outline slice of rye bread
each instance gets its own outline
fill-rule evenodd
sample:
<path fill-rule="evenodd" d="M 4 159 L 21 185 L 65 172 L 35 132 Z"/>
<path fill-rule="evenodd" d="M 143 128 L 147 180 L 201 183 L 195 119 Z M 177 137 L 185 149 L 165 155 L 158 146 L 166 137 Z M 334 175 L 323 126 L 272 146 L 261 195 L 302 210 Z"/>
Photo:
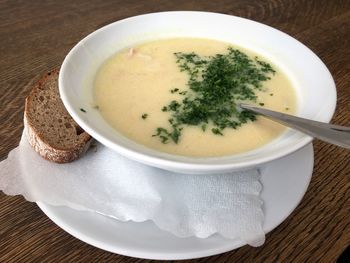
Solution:
<path fill-rule="evenodd" d="M 58 80 L 59 70 L 56 69 L 43 76 L 34 86 L 31 92 L 25 102 L 24 121 L 25 131 L 30 145 L 43 157 L 48 160 L 58 163 L 64 163 L 73 161 L 80 157 L 89 147 L 92 137 L 88 134 L 74 121 L 65 108 L 59 94 L 58 87 Z"/>

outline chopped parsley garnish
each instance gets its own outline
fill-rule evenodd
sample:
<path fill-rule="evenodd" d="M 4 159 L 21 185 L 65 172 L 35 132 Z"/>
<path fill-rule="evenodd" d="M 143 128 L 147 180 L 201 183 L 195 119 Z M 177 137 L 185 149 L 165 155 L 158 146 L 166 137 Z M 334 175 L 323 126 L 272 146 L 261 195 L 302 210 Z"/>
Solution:
<path fill-rule="evenodd" d="M 149 116 L 147 115 L 149 114 L 146 113 L 142 114 L 141 118 L 144 119 L 145 119 Z"/>
<path fill-rule="evenodd" d="M 257 97 L 254 92 L 262 89 L 262 82 L 269 80 L 271 75 L 276 72 L 269 64 L 256 58 L 252 59 L 242 52 L 236 49 L 229 47 L 226 54 L 217 54 L 213 56 L 202 57 L 194 53 L 174 53 L 178 65 L 181 71 L 189 74 L 188 91 L 179 92 L 185 98 L 178 100 L 173 100 L 161 109 L 164 112 L 168 112 L 172 115 L 169 120 L 170 128 L 158 127 L 154 136 L 160 138 L 162 143 L 167 143 L 171 141 L 178 143 L 181 136 L 182 129 L 189 125 L 199 126 L 205 132 L 208 124 L 212 124 L 211 132 L 217 135 L 223 135 L 222 131 L 227 128 L 231 128 L 236 129 L 246 122 L 256 120 L 255 114 L 246 110 L 238 111 L 236 105 L 241 101 L 249 101 L 256 102 Z M 171 89 L 171 93 L 178 92 L 179 88 Z"/>
<path fill-rule="evenodd" d="M 179 90 L 180 89 L 176 88 L 169 91 L 172 93 L 175 93 L 179 91 Z"/>
<path fill-rule="evenodd" d="M 217 135 L 221 135 L 222 136 L 223 135 L 220 129 L 218 128 L 212 128 L 212 132 Z"/>
<path fill-rule="evenodd" d="M 259 103 L 260 106 L 264 106 L 266 104 L 262 103 Z"/>
<path fill-rule="evenodd" d="M 85 113 L 86 113 L 86 110 L 82 108 L 80 108 L 80 112 L 81 111 Z"/>
<path fill-rule="evenodd" d="M 163 128 L 157 128 L 156 130 L 156 134 L 152 135 L 153 137 L 156 136 L 160 137 L 162 141 L 162 143 L 168 143 L 168 142 L 170 138 L 173 142 L 178 143 L 179 138 L 181 133 L 182 128 L 178 128 L 177 125 L 172 125 L 173 129 L 173 130 L 170 134 L 167 129 Z"/>

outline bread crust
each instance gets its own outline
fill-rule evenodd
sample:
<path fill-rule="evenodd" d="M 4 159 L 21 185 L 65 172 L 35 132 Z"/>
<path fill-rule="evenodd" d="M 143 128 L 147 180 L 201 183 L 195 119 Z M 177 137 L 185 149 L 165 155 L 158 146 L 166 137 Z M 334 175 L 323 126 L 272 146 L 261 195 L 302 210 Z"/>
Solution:
<path fill-rule="evenodd" d="M 55 76 L 59 74 L 59 69 L 56 69 L 44 75 L 34 86 L 32 90 L 28 96 L 25 101 L 24 122 L 24 131 L 29 143 L 34 149 L 38 154 L 47 160 L 52 161 L 58 163 L 66 163 L 71 162 L 77 159 L 87 151 L 93 139 L 89 134 L 84 131 L 80 136 L 83 140 L 79 143 L 70 148 L 66 148 L 54 146 L 45 140 L 45 136 L 36 127 L 32 121 L 28 113 L 31 108 L 36 106 L 32 105 L 31 96 L 34 96 L 50 77 Z"/>

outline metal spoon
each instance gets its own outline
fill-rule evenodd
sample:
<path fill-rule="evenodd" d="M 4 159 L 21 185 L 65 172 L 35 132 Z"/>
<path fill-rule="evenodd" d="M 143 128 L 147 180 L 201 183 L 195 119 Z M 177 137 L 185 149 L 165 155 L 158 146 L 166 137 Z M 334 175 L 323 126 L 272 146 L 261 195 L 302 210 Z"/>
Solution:
<path fill-rule="evenodd" d="M 350 149 L 350 127 L 335 125 L 330 124 L 297 117 L 279 112 L 274 111 L 263 108 L 241 103 L 238 106 L 243 109 L 251 111 L 259 114 L 278 122 L 282 124 L 324 141 L 339 146 Z"/>

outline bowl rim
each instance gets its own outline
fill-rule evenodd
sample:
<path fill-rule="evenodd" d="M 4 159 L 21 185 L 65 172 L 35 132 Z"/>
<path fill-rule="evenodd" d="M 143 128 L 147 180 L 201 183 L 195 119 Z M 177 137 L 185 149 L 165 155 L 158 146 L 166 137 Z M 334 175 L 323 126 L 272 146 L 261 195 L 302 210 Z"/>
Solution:
<path fill-rule="evenodd" d="M 62 63 L 59 75 L 58 85 L 61 98 L 65 107 L 74 120 L 86 131 L 99 142 L 128 158 L 148 165 L 169 170 L 182 170 L 191 173 L 196 173 L 219 172 L 240 170 L 261 165 L 268 162 L 281 158 L 296 151 L 311 142 L 313 138 L 309 136 L 305 135 L 296 143 L 273 153 L 250 160 L 246 160 L 238 163 L 215 163 L 214 159 L 220 159 L 220 157 L 189 157 L 171 154 L 166 154 L 175 157 L 179 156 L 188 160 L 176 160 L 158 156 L 155 156 L 132 149 L 119 144 L 114 141 L 107 138 L 100 134 L 76 113 L 77 110 L 70 104 L 69 99 L 64 87 L 65 72 L 68 64 L 75 52 L 81 47 L 81 43 L 84 43 L 97 34 L 106 30 L 118 24 L 128 22 L 134 19 L 162 14 L 183 14 L 224 16 L 237 19 L 251 23 L 255 23 L 259 26 L 263 26 L 279 33 L 303 46 L 319 63 L 329 75 L 332 82 L 332 86 L 329 90 L 333 93 L 328 95 L 333 99 L 328 111 L 323 115 L 323 119 L 328 122 L 332 119 L 335 111 L 337 98 L 335 82 L 329 70 L 323 62 L 312 50 L 296 39 L 289 35 L 277 29 L 265 24 L 245 18 L 224 14 L 212 12 L 194 11 L 168 11 L 164 12 L 157 12 L 138 15 L 119 20 L 106 25 L 92 32 L 78 42 L 69 52 Z M 198 163 L 193 161 L 195 160 L 205 160 L 210 161 L 207 163 Z M 154 151 L 163 153 L 160 151 L 154 150 Z"/>

